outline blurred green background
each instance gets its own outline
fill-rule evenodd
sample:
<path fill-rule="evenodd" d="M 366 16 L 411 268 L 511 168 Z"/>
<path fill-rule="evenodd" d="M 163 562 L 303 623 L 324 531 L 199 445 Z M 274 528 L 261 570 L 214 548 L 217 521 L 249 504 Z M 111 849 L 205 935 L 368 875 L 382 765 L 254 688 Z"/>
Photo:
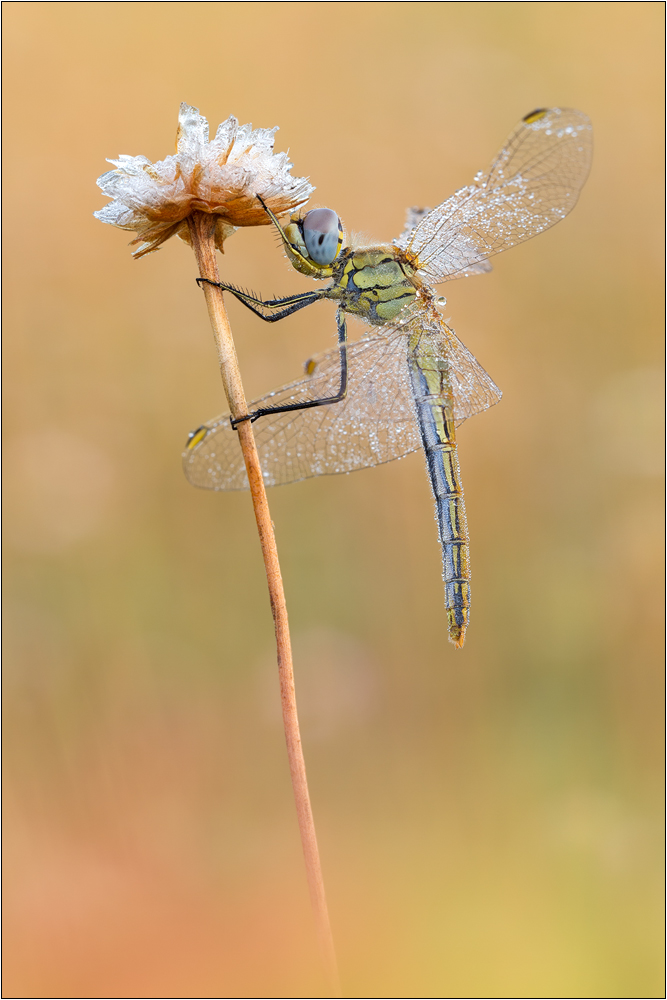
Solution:
<path fill-rule="evenodd" d="M 313 203 L 335 207 L 350 229 L 384 242 L 401 232 L 406 205 L 438 203 L 487 165 L 519 118 L 539 105 L 578 106 L 594 119 L 594 167 L 575 212 L 558 228 L 496 259 L 493 274 L 444 285 L 453 326 L 506 393 L 499 406 L 464 425 L 458 437 L 472 543 L 474 611 L 464 651 L 448 645 L 433 505 L 420 454 L 389 466 L 270 491 L 291 617 L 306 758 L 345 990 L 352 997 L 661 997 L 661 804 L 662 525 L 661 504 L 662 61 L 663 3 L 171 3 L 5 3 L 5 22 L 6 840 L 5 995 L 19 997 L 323 997 L 279 716 L 271 618 L 249 496 L 197 492 L 181 475 L 180 454 L 187 432 L 225 407 L 192 252 L 178 240 L 136 263 L 127 248 L 129 235 L 98 223 L 91 214 L 105 202 L 93 182 L 119 152 L 160 158 L 173 151 L 179 101 L 196 104 L 214 127 L 230 114 L 279 131 L 276 144 L 317 187 Z M 304 358 L 334 342 L 334 310 L 324 304 L 269 328 L 232 301 L 230 313 L 249 396 L 296 377 Z M 235 234 L 220 265 L 225 277 L 271 295 L 308 289 L 263 229 Z"/>

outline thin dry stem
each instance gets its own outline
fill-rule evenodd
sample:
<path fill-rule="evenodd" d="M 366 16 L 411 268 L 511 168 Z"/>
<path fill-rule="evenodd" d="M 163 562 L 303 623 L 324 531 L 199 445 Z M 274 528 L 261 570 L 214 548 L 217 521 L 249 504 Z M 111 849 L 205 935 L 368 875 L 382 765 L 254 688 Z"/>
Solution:
<path fill-rule="evenodd" d="M 341 997 L 336 959 L 327 906 L 315 829 L 309 795 L 298 721 L 287 610 L 274 532 L 251 422 L 245 421 L 238 425 L 239 440 L 245 463 L 265 567 L 275 629 L 283 720 L 292 783 L 305 862 L 308 885 L 317 928 L 318 938 L 332 997 Z M 236 418 L 248 414 L 234 343 L 221 289 L 205 283 L 203 288 L 216 345 L 223 384 L 232 416 Z M 216 282 L 220 281 L 214 243 L 215 216 L 196 212 L 188 220 L 200 276 Z"/>

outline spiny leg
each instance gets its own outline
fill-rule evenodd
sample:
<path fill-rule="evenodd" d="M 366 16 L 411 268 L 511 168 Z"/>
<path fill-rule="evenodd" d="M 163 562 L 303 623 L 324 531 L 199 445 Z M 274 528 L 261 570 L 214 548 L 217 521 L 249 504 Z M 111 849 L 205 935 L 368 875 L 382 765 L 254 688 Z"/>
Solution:
<path fill-rule="evenodd" d="M 263 300 L 231 285 L 220 282 L 214 282 L 205 278 L 197 278 L 197 284 L 208 283 L 231 293 L 257 316 L 268 322 L 276 322 L 317 301 L 324 296 L 323 291 L 316 291 L 298 294 L 277 299 Z M 275 313 L 265 314 L 261 309 L 280 309 Z"/>
<path fill-rule="evenodd" d="M 341 401 L 347 395 L 348 375 L 347 350 L 347 329 L 343 311 L 339 308 L 337 313 L 338 338 L 340 358 L 340 380 L 338 392 L 334 396 L 305 401 L 279 406 L 259 409 L 237 419 L 231 419 L 231 426 L 235 430 L 239 423 L 248 420 L 252 422 L 260 417 L 276 413 L 306 409 L 318 406 L 331 404 Z"/>

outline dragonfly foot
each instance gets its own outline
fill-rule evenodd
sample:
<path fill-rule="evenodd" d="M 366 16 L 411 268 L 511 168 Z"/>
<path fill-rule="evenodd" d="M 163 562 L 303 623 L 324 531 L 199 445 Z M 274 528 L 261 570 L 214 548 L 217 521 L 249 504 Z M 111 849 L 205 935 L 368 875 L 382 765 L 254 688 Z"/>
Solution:
<path fill-rule="evenodd" d="M 246 421 L 254 421 L 260 414 L 254 414 L 250 413 L 240 417 L 234 418 L 230 417 L 230 423 L 233 430 L 236 430 L 239 424 Z"/>

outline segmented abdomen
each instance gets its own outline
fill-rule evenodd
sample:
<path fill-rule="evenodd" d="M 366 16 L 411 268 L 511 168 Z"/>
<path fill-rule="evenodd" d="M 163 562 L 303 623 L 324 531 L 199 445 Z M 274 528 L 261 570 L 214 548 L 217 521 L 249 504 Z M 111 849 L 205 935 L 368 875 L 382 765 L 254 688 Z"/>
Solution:
<path fill-rule="evenodd" d="M 430 480 L 436 504 L 436 516 L 442 550 L 445 599 L 450 640 L 459 648 L 463 645 L 469 617 L 470 597 L 470 573 L 467 523 L 456 448 L 453 403 L 446 363 L 442 358 L 419 356 L 409 354 L 408 358 L 418 422 Z"/>

